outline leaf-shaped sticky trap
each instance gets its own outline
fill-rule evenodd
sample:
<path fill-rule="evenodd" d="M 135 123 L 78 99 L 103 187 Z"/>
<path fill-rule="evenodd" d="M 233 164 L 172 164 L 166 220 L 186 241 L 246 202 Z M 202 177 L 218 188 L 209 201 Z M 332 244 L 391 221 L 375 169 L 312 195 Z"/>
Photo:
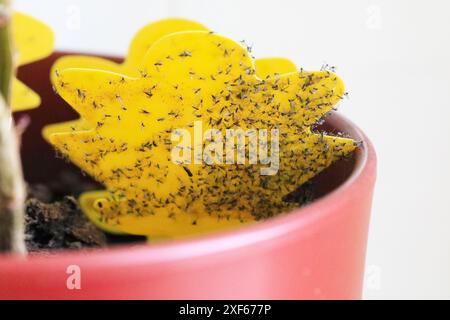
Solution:
<path fill-rule="evenodd" d="M 137 77 L 143 75 L 142 64 L 145 54 L 158 39 L 173 33 L 185 31 L 208 31 L 206 27 L 196 22 L 184 19 L 174 18 L 169 18 L 152 23 L 146 26 L 139 31 L 133 39 L 128 51 L 128 55 L 124 63 L 120 64 L 114 62 L 106 59 L 90 56 L 66 56 L 58 59 L 52 68 L 51 77 L 53 84 L 58 83 L 58 75 L 62 70 L 72 68 L 79 68 L 103 70 Z M 256 60 L 256 65 L 257 75 L 263 79 L 276 74 L 295 72 L 297 69 L 296 65 L 287 59 L 281 58 L 267 58 Z M 44 128 L 43 134 L 47 141 L 52 134 L 74 131 L 83 131 L 91 128 L 88 122 L 82 119 L 49 125 Z M 80 204 L 84 212 L 95 212 L 93 206 L 97 200 L 105 197 L 105 192 L 98 191 L 83 194 L 80 199 Z M 102 226 L 104 229 L 108 226 Z"/>
<path fill-rule="evenodd" d="M 54 36 L 52 31 L 48 26 L 37 20 L 25 14 L 16 12 L 13 16 L 13 25 L 15 46 L 17 51 L 16 62 L 18 66 L 25 65 L 37 61 L 46 57 L 52 53 L 54 45 Z M 12 90 L 12 111 L 21 111 L 34 108 L 40 106 L 40 97 L 34 92 L 17 79 L 14 78 Z"/>
<path fill-rule="evenodd" d="M 142 66 L 143 58 L 147 52 L 155 42 L 163 37 L 174 33 L 186 31 L 209 31 L 205 26 L 197 22 L 185 19 L 177 18 L 168 18 L 151 23 L 141 29 L 135 36 L 132 41 L 128 50 L 128 55 L 123 63 L 116 63 L 110 60 L 92 56 L 78 55 L 66 56 L 58 59 L 52 67 L 51 76 L 52 83 L 55 83 L 58 79 L 58 74 L 63 70 L 71 68 L 79 68 L 103 70 L 122 74 L 134 77 L 139 77 L 143 74 Z M 296 65 L 287 59 L 279 58 L 268 58 L 255 61 L 258 75 L 262 78 L 278 73 L 285 73 L 297 71 Z M 71 121 L 66 123 L 60 123 L 47 126 L 44 130 L 44 137 L 47 138 L 52 134 L 56 132 L 62 132 L 86 128 L 86 122 Z"/>
<path fill-rule="evenodd" d="M 205 31 L 208 29 L 201 24 L 190 20 L 178 18 L 169 18 L 151 23 L 144 27 L 136 34 L 131 43 L 128 50 L 128 55 L 123 63 L 116 63 L 110 60 L 93 56 L 79 55 L 73 55 L 65 56 L 57 60 L 52 67 L 51 74 L 51 80 L 54 85 L 57 82 L 59 73 L 63 70 L 71 68 L 80 68 L 102 70 L 138 77 L 144 71 L 141 70 L 143 57 L 152 45 L 159 39 L 172 33 L 187 31 Z M 88 124 L 83 119 L 49 125 L 44 128 L 43 134 L 46 139 L 52 134 L 58 132 L 64 132 L 76 130 L 85 130 Z"/>
<path fill-rule="evenodd" d="M 104 230 L 113 233 L 122 233 L 115 227 L 111 227 L 110 223 L 104 223 L 98 214 L 98 210 L 96 206 L 101 200 L 109 197 L 110 193 L 107 191 L 91 191 L 82 194 L 79 200 L 82 209 L 91 219 L 97 225 Z M 289 60 L 284 58 L 266 58 L 255 60 L 256 74 L 262 79 L 276 75 L 287 73 L 296 72 L 297 68 L 295 64 Z M 91 129 L 89 123 L 82 118 L 72 121 L 45 126 L 43 134 L 48 142 L 52 134 L 59 133 L 78 131 L 85 131 Z M 153 235 L 152 240 L 156 239 Z M 163 238 L 166 237 L 164 234 Z"/>
<path fill-rule="evenodd" d="M 79 55 L 80 56 L 66 56 L 58 59 L 52 68 L 52 77 L 54 80 L 57 76 L 57 73 L 65 69 L 72 68 L 81 68 L 105 70 L 136 77 L 140 76 L 142 72 L 142 61 L 146 53 L 149 49 L 156 41 L 165 36 L 173 33 L 185 31 L 207 31 L 206 27 L 199 23 L 185 19 L 176 18 L 165 19 L 149 24 L 143 28 L 136 34 L 131 43 L 128 50 L 128 54 L 124 62 L 120 64 L 113 62 L 109 60 L 96 57 Z"/>
<path fill-rule="evenodd" d="M 99 70 L 67 69 L 60 72 L 55 87 L 58 93 L 74 108 L 89 125 L 87 130 L 52 134 L 49 139 L 56 148 L 87 173 L 106 186 L 107 192 L 80 200 L 95 209 L 86 213 L 95 221 L 109 231 L 156 236 L 183 236 L 218 230 L 256 221 L 291 209 L 295 206 L 282 200 L 285 196 L 335 161 L 353 151 L 357 145 L 351 139 L 325 136 L 313 133 L 310 128 L 339 101 L 344 92 L 343 82 L 334 74 L 327 71 L 312 72 L 300 71 L 261 79 L 255 73 L 255 65 L 248 53 L 241 45 L 227 38 L 207 32 L 198 31 L 172 34 L 159 40 L 150 48 L 141 67 L 142 73 L 138 78 Z M 197 137 L 213 128 L 217 134 L 238 128 L 245 130 L 268 130 L 268 136 L 279 132 L 279 150 L 260 141 L 260 145 L 272 150 L 279 161 L 278 169 L 261 176 L 268 164 L 208 164 L 213 157 L 220 159 L 219 152 L 205 151 L 203 164 L 193 163 L 198 160 L 197 147 L 202 148 L 202 141 L 194 143 L 194 156 L 189 163 L 180 163 L 173 157 L 178 145 L 171 140 L 184 129 L 189 135 Z M 244 144 L 250 155 L 253 147 L 248 140 Z M 188 154 L 191 148 L 181 149 L 181 154 Z"/>

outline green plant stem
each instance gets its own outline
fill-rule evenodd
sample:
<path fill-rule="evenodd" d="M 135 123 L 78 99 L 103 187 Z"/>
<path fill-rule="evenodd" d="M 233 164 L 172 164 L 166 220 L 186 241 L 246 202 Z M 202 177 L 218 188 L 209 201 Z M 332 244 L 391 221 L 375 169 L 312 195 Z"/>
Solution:
<path fill-rule="evenodd" d="M 0 92 L 3 98 L 7 105 L 9 105 L 11 101 L 11 88 L 12 76 L 14 71 L 13 54 L 12 42 L 11 40 L 12 36 L 11 23 L 11 9 L 10 0 L 0 0 Z"/>
<path fill-rule="evenodd" d="M 11 24 L 11 7 L 10 0 L 0 0 L 0 94 L 0 208 L 0 252 L 17 253 L 21 254 L 26 252 L 24 241 L 24 211 L 25 189 L 19 151 L 19 141 L 17 133 L 15 129 L 10 107 L 11 103 L 11 85 L 14 73 L 13 48 Z"/>

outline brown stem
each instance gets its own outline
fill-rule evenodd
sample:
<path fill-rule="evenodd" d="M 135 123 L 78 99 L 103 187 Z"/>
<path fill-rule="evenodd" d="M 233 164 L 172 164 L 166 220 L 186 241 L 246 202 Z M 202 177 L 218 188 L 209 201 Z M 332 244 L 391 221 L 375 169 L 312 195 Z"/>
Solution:
<path fill-rule="evenodd" d="M 26 252 L 24 241 L 24 211 L 25 189 L 19 151 L 17 134 L 16 134 L 10 108 L 9 107 L 11 99 L 11 87 L 14 71 L 13 50 L 12 41 L 10 0 L 0 0 L 0 252 L 22 253 Z"/>

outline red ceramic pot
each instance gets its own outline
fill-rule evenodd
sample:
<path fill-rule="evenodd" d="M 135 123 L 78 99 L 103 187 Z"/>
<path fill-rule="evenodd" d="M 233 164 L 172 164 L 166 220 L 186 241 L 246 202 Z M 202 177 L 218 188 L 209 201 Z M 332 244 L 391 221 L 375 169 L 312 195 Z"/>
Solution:
<path fill-rule="evenodd" d="M 0 299 L 19 299 L 357 299 L 361 298 L 367 237 L 376 169 L 376 156 L 372 145 L 365 135 L 352 123 L 340 116 L 332 114 L 321 128 L 332 132 L 345 132 L 355 139 L 363 142 L 353 159 L 338 162 L 314 180 L 314 188 L 318 198 L 312 203 L 289 214 L 237 230 L 199 237 L 188 240 L 149 245 L 131 245 L 85 252 L 63 252 L 48 256 L 36 255 L 25 258 L 6 256 L 0 256 Z M 28 112 L 32 118 L 32 124 L 24 137 L 22 154 L 25 173 L 29 182 L 48 182 L 58 178 L 58 174 L 64 170 L 75 170 L 70 165 L 54 157 L 54 151 L 39 137 L 43 124 L 76 118 L 70 108 L 53 93 L 48 78 L 49 69 L 52 63 L 61 53 L 47 59 L 20 69 L 20 78 L 43 96 L 43 105 L 38 109 Z M 81 290 L 71 290 L 67 288 L 68 266 L 80 266 L 81 276 Z"/>

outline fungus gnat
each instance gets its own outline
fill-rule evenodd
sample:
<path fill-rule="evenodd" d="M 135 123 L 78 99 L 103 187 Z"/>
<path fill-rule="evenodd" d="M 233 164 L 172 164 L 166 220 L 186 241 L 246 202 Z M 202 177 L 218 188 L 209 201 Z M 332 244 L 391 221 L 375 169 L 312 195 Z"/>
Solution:
<path fill-rule="evenodd" d="M 185 58 L 188 57 L 192 57 L 192 53 L 189 51 L 183 51 L 183 52 L 179 54 L 179 57 Z"/>

